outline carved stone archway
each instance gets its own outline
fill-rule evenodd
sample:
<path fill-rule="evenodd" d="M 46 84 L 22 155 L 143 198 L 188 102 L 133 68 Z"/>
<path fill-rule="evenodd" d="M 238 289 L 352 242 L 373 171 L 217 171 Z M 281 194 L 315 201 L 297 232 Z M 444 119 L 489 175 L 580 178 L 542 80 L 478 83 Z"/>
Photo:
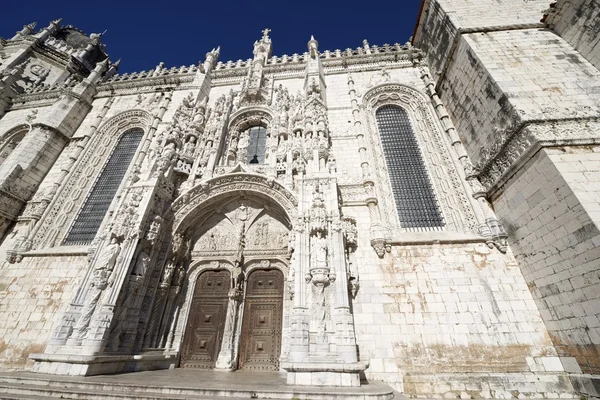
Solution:
<path fill-rule="evenodd" d="M 477 219 L 467 194 L 465 183 L 461 178 L 462 171 L 456 166 L 460 165 L 450 148 L 451 144 L 443 133 L 443 129 L 438 121 L 434 117 L 435 113 L 429 100 L 424 93 L 413 87 L 401 83 L 389 82 L 372 87 L 363 96 L 363 101 L 371 158 L 380 182 L 388 182 L 388 174 L 382 147 L 375 118 L 375 112 L 380 108 L 387 105 L 396 105 L 406 110 L 409 117 L 427 169 L 430 176 L 447 225 L 444 230 L 464 232 L 471 232 L 477 229 Z M 384 187 L 379 187 L 378 192 L 384 219 L 390 222 L 396 232 L 394 236 L 398 235 L 401 231 L 398 220 L 393 211 L 395 209 L 393 197 L 389 184 Z"/>
<path fill-rule="evenodd" d="M 296 218 L 298 207 L 298 201 L 293 193 L 271 178 L 256 174 L 248 173 L 241 167 L 228 174 L 211 179 L 193 188 L 175 200 L 171 209 L 174 214 L 173 234 L 185 231 L 198 215 L 197 210 L 209 207 L 225 197 L 239 194 L 264 198 L 280 207 L 284 212 L 287 220 L 291 225 Z"/>
<path fill-rule="evenodd" d="M 241 333 L 245 294 L 247 290 L 246 279 L 252 271 L 278 269 L 282 280 L 278 281 L 281 298 L 285 294 L 285 300 L 280 299 L 274 312 L 277 337 L 273 338 L 274 346 L 267 347 L 278 354 L 271 354 L 267 359 L 274 360 L 270 368 L 278 368 L 281 349 L 289 347 L 288 343 L 282 343 L 282 331 L 283 309 L 291 310 L 292 306 L 286 281 L 288 273 L 288 243 L 292 225 L 290 216 L 295 214 L 295 198 L 275 182 L 269 182 L 263 177 L 239 172 L 234 174 L 211 180 L 203 189 L 191 191 L 190 198 L 176 200 L 174 232 L 184 232 L 190 243 L 190 265 L 182 292 L 181 311 L 176 326 L 171 348 L 191 352 L 184 344 L 189 347 L 189 323 L 198 320 L 193 300 L 200 297 L 196 283 L 203 270 L 227 271 L 231 277 L 228 296 L 229 302 L 224 315 L 215 316 L 216 320 L 224 322 L 218 358 L 212 361 L 218 369 L 236 369 L 238 365 L 239 350 L 242 340 Z M 180 200 L 182 204 L 181 209 L 176 206 Z"/>

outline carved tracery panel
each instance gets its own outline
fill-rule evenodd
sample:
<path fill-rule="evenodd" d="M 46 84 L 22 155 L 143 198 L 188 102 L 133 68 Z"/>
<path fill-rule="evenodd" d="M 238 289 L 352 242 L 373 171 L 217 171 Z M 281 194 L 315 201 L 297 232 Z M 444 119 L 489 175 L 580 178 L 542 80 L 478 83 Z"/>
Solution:
<path fill-rule="evenodd" d="M 389 221 L 399 232 L 408 230 L 402 228 L 398 223 L 387 167 L 375 116 L 376 111 L 383 106 L 396 105 L 406 110 L 415 134 L 416 139 L 423 156 L 423 160 L 432 182 L 446 225 L 446 229 L 462 232 L 477 232 L 477 219 L 466 194 L 464 186 L 452 157 L 447 139 L 442 136 L 442 129 L 434 119 L 427 98 L 417 90 L 404 85 L 391 83 L 377 86 L 369 91 L 363 96 L 370 151 L 376 175 L 381 182 L 387 182 L 384 187 L 380 186 L 378 196 L 382 204 L 381 210 L 383 220 Z M 417 231 L 422 229 L 415 228 L 408 231 Z"/>
<path fill-rule="evenodd" d="M 51 247 L 60 243 L 66 234 L 66 230 L 71 226 L 71 222 L 79 209 L 92 185 L 105 164 L 121 134 L 126 131 L 137 128 L 148 132 L 152 117 L 147 112 L 140 110 L 131 110 L 120 114 L 114 117 L 101 126 L 95 134 L 87 143 L 82 155 L 73 168 L 64 185 L 40 222 L 40 228 L 34 240 L 34 248 Z"/>
<path fill-rule="evenodd" d="M 3 163 L 19 144 L 27 132 L 27 128 L 23 127 L 22 128 L 14 130 L 3 135 L 0 139 L 0 165 Z"/>

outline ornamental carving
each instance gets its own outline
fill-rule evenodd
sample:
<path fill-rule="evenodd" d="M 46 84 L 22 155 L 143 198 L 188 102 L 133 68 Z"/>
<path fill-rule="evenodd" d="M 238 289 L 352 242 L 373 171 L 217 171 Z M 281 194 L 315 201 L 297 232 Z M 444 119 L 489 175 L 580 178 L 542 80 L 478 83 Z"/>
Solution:
<path fill-rule="evenodd" d="M 172 209 L 175 214 L 174 219 L 175 232 L 181 229 L 185 226 L 184 222 L 188 216 L 192 215 L 194 210 L 203 203 L 214 198 L 218 195 L 229 193 L 239 194 L 241 191 L 245 191 L 265 195 L 274 200 L 287 213 L 286 217 L 291 220 L 292 216 L 297 213 L 297 200 L 295 195 L 278 182 L 263 176 L 244 173 L 232 173 L 214 178 L 195 187 L 178 198 L 173 202 Z"/>
<path fill-rule="evenodd" d="M 407 110 L 418 142 L 421 150 L 424 154 L 423 158 L 435 189 L 436 195 L 443 212 L 448 227 L 455 230 L 476 232 L 478 223 L 462 182 L 453 160 L 453 154 L 449 153 L 447 139 L 441 134 L 442 130 L 434 119 L 427 99 L 424 94 L 415 89 L 405 85 L 394 83 L 390 83 L 376 86 L 363 95 L 363 103 L 366 108 L 367 126 L 373 164 L 381 182 L 388 182 L 388 173 L 375 119 L 375 111 L 381 106 L 391 104 L 397 105 Z M 383 219 L 398 227 L 392 192 L 388 189 L 389 185 L 378 188 L 380 201 L 384 204 L 380 207 Z"/>
<path fill-rule="evenodd" d="M 86 145 L 83 154 L 73 167 L 71 175 L 67 177 L 62 190 L 55 196 L 55 200 L 49 207 L 45 217 L 40 221 L 38 233 L 33 240 L 34 244 L 33 249 L 45 246 L 51 247 L 60 244 L 82 204 L 93 183 L 113 150 L 120 135 L 125 131 L 136 128 L 140 128 L 147 132 L 152 121 L 151 115 L 142 110 L 132 110 L 121 113 L 104 123 Z"/>
<path fill-rule="evenodd" d="M 550 122 L 537 124 L 525 124 L 512 134 L 507 131 L 498 137 L 492 146 L 488 148 L 482 147 L 482 159 L 474 168 L 480 180 L 486 191 L 493 190 L 513 169 L 523 156 L 533 149 L 555 144 L 559 141 L 564 144 L 575 145 L 594 144 L 598 142 L 597 137 L 594 133 L 600 131 L 600 121 L 596 119 L 580 120 L 580 119 Z"/>

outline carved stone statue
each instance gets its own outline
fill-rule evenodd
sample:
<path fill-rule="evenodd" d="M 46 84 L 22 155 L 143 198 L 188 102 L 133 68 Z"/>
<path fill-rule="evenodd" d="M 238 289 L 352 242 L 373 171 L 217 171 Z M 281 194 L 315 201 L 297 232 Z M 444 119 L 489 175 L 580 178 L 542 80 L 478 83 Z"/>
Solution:
<path fill-rule="evenodd" d="M 149 255 L 144 251 L 142 250 L 138 257 L 132 274 L 136 276 L 144 276 L 146 273 L 151 259 Z"/>
<path fill-rule="evenodd" d="M 146 239 L 153 243 L 154 243 L 157 238 L 160 231 L 161 226 L 162 222 L 162 218 L 158 215 L 156 215 L 150 224 L 147 235 L 146 234 Z"/>
<path fill-rule="evenodd" d="M 184 154 L 191 156 L 193 156 L 195 151 L 196 145 L 196 139 L 194 136 L 190 136 L 184 147 Z"/>
<path fill-rule="evenodd" d="M 112 271 L 115 265 L 118 255 L 120 251 L 120 246 L 117 241 L 117 239 L 113 237 L 110 242 L 105 248 L 99 257 L 95 269 L 97 271 Z"/>
<path fill-rule="evenodd" d="M 311 243 L 311 255 L 313 259 L 313 263 L 311 266 L 312 268 L 327 269 L 327 255 L 328 253 L 327 240 L 320 231 L 320 233 L 317 236 L 312 238 Z"/>
<path fill-rule="evenodd" d="M 240 290 L 240 292 L 243 288 L 242 286 L 244 278 L 243 269 L 243 263 L 245 243 L 245 226 L 246 225 L 242 224 L 240 235 L 238 243 L 238 247 L 236 255 L 234 259 L 234 264 L 231 277 L 231 289 Z"/>
<path fill-rule="evenodd" d="M 115 237 L 113 237 L 108 245 L 104 249 L 98 258 L 93 273 L 93 277 L 90 286 L 89 292 L 85 300 L 81 315 L 75 327 L 74 332 L 75 337 L 82 339 L 86 334 L 92 317 L 102 294 L 108 285 L 112 283 L 112 272 L 121 248 Z"/>

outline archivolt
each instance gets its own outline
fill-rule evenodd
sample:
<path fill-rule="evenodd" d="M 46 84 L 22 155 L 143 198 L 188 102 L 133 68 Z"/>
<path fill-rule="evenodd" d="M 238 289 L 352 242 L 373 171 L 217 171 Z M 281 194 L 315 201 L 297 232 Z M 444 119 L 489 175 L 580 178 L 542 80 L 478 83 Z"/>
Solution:
<path fill-rule="evenodd" d="M 297 200 L 294 194 L 274 180 L 260 175 L 243 172 L 236 172 L 211 179 L 193 188 L 174 201 L 172 208 L 174 215 L 174 227 L 173 232 L 184 232 L 192 222 L 198 211 L 210 206 L 224 196 L 233 195 L 243 195 L 266 198 L 276 204 L 282 209 L 289 224 L 291 226 L 297 214 Z"/>
<path fill-rule="evenodd" d="M 27 133 L 29 128 L 25 125 L 19 125 L 9 130 L 4 134 L 0 136 L 0 165 L 5 160 L 16 147 Z"/>
<path fill-rule="evenodd" d="M 375 113 L 377 109 L 385 105 L 396 105 L 402 107 L 408 112 L 428 170 L 433 177 L 432 181 L 446 221 L 448 229 L 462 232 L 474 230 L 477 222 L 470 203 L 465 193 L 465 188 L 457 170 L 457 160 L 453 160 L 454 153 L 450 151 L 450 144 L 446 136 L 442 134 L 443 129 L 433 116 L 434 112 L 429 99 L 426 94 L 413 87 L 397 83 L 386 83 L 377 86 L 366 92 L 363 98 L 366 113 L 367 128 L 369 132 L 368 139 L 371 144 L 373 161 L 382 180 L 387 182 L 387 172 L 375 118 Z M 385 190 L 383 212 L 390 221 L 397 221 L 395 217 L 389 214 L 389 210 L 394 210 L 391 190 Z"/>

